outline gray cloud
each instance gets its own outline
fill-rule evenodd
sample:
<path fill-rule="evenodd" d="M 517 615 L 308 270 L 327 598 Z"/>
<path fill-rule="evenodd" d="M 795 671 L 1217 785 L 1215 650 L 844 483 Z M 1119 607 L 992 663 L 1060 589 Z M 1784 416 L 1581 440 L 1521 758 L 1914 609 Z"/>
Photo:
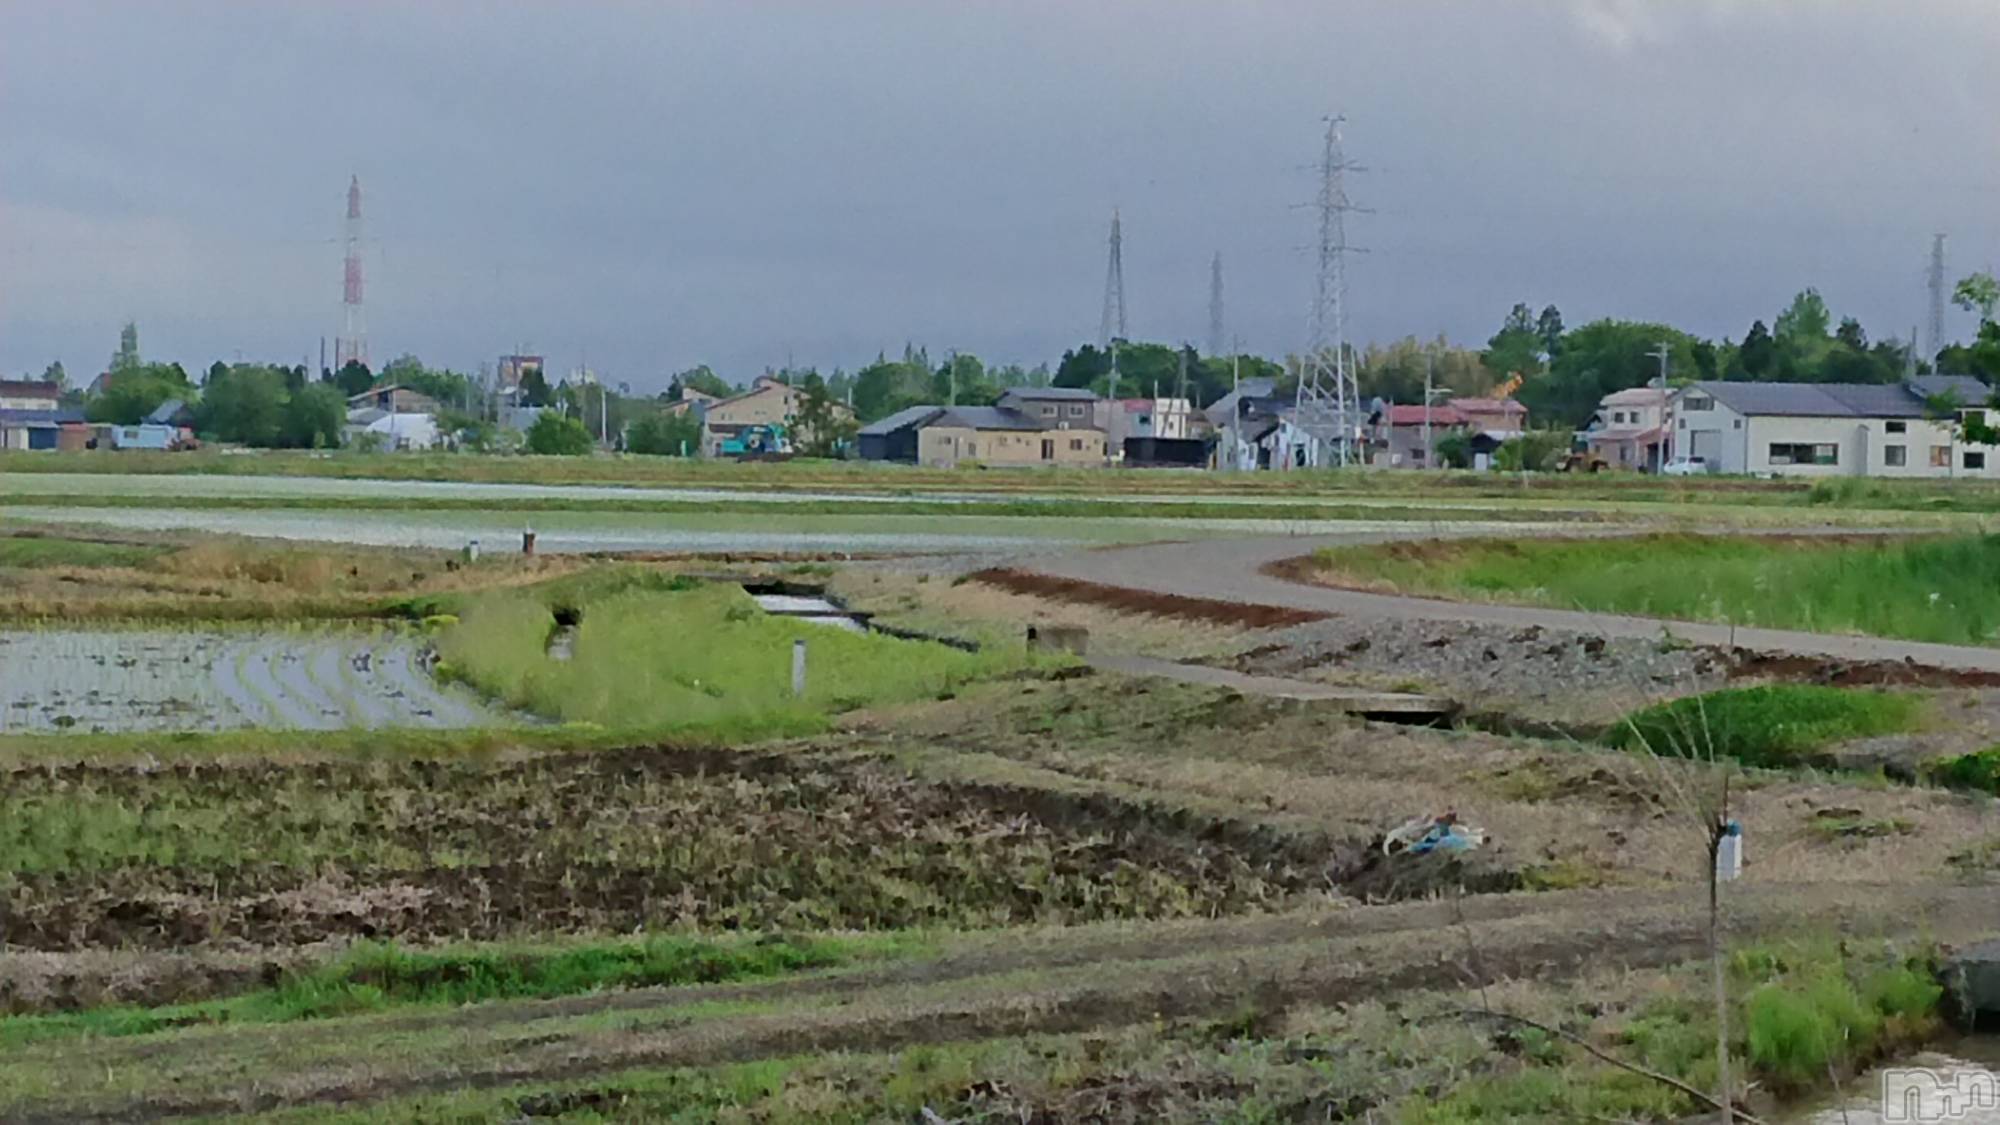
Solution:
<path fill-rule="evenodd" d="M 1951 231 L 1955 268 L 1991 263 L 2000 165 L 1992 122 L 2000 10 L 1975 0 L 1908 6 L 1834 0 L 1401 0 L 1395 3 L 808 3 L 388 4 L 88 3 L 0 5 L 0 371 L 102 365 L 129 315 L 150 354 L 196 363 L 235 355 L 298 360 L 338 326 L 340 206 L 350 171 L 368 190 L 371 347 L 379 361 L 404 350 L 466 368 L 521 343 L 644 386 L 702 360 L 738 378 L 784 360 L 852 366 L 908 340 L 1032 364 L 1095 334 L 1107 213 L 1123 208 L 1133 333 L 1150 339 L 1204 338 L 1208 255 L 1224 254 L 1232 331 L 1267 353 L 1302 344 L 1310 283 L 1308 198 L 1321 114 L 1345 109 L 1359 201 L 1351 321 L 1361 339 L 1439 332 L 1481 341 L 1513 300 L 1559 303 L 1572 324 L 1601 315 L 1662 318 L 1706 334 L 1736 336 L 1808 283 L 1882 335 L 1922 319 L 1921 270 L 1932 230 Z"/>

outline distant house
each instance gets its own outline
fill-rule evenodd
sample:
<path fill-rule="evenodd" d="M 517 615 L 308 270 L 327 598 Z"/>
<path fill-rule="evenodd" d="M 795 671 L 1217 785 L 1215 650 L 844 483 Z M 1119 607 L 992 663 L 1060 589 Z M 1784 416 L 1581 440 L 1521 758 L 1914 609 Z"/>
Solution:
<path fill-rule="evenodd" d="M 53 411 L 60 406 L 61 389 L 56 383 L 47 381 L 28 381 L 0 380 L 0 410 Z"/>
<path fill-rule="evenodd" d="M 435 414 L 440 410 L 439 402 L 429 396 L 399 385 L 392 384 L 374 388 L 349 397 L 348 406 L 350 410 L 372 408 L 394 413 Z"/>
<path fill-rule="evenodd" d="M 1135 398 L 1122 400 L 1123 425 L 1114 436 L 1121 441 L 1136 438 L 1151 438 L 1175 440 L 1192 437 L 1192 421 L 1195 415 L 1191 401 L 1184 398 Z"/>
<path fill-rule="evenodd" d="M 1701 381 L 1673 391 L 1668 402 L 1671 458 L 1701 458 L 1719 472 L 1803 476 L 1947 477 L 2000 478 L 2000 448 L 1963 443 L 1956 427 L 1967 419 L 1995 422 L 1988 385 L 1967 376 L 1921 376 L 1900 384 L 1829 384 Z M 1945 417 L 1937 416 L 1937 407 L 1951 403 Z"/>
<path fill-rule="evenodd" d="M 661 413 L 670 416 L 679 416 L 691 413 L 696 417 L 702 417 L 708 405 L 720 401 L 719 397 L 693 388 L 682 387 L 680 398 L 663 406 Z"/>
<path fill-rule="evenodd" d="M 1370 414 L 1368 442 L 1371 452 L 1370 461 L 1379 467 L 1400 468 L 1436 468 L 1436 446 L 1439 441 L 1450 434 L 1464 432 L 1469 424 L 1465 415 L 1451 405 L 1433 406 L 1381 404 Z M 1425 437 L 1428 421 L 1428 445 Z"/>
<path fill-rule="evenodd" d="M 1584 435 L 1588 450 L 1594 458 L 1601 458 L 1607 466 L 1644 471 L 1658 471 L 1666 462 L 1668 445 L 1667 412 L 1669 393 L 1665 388 L 1648 386 L 1618 391 L 1605 396 Z"/>
<path fill-rule="evenodd" d="M 969 462 L 998 467 L 1010 466 L 1055 465 L 1079 466 L 1104 464 L 1107 454 L 1105 433 L 1092 427 L 1052 427 L 1043 419 L 1006 406 L 989 407 L 945 407 L 917 428 L 919 462 L 925 466 L 953 467 Z"/>
<path fill-rule="evenodd" d="M 1241 470 L 1273 470 L 1305 467 L 1311 463 L 1313 438 L 1297 425 L 1297 398 L 1289 396 L 1238 394 L 1224 397 L 1231 401 L 1233 417 L 1225 417 L 1219 427 L 1215 458 L 1217 467 Z"/>
<path fill-rule="evenodd" d="M 1086 428 L 1107 429 L 1110 404 L 1088 389 L 1053 387 L 1015 387 L 1004 392 L 997 403 L 998 407 L 1015 411 L 1034 419 L 1048 427 L 1057 429 Z"/>
<path fill-rule="evenodd" d="M 922 426 L 943 412 L 945 407 L 920 405 L 896 412 L 860 428 L 857 435 L 857 454 L 861 460 L 915 464 L 919 461 L 918 433 Z"/>
<path fill-rule="evenodd" d="M 440 433 L 435 414 L 392 412 L 371 406 L 349 411 L 344 434 L 348 444 L 369 440 L 369 434 L 380 443 L 382 449 L 392 451 L 421 451 L 433 449 L 440 443 Z"/>
<path fill-rule="evenodd" d="M 792 443 L 812 437 L 795 433 L 799 411 L 805 399 L 804 391 L 770 376 L 759 376 L 745 392 L 701 403 L 703 423 L 702 449 L 705 456 L 723 455 L 725 443 L 740 437 L 751 427 L 783 427 Z M 852 413 L 845 404 L 834 401 L 831 405 L 836 417 L 851 417 Z"/>
<path fill-rule="evenodd" d="M 0 407 L 0 450 L 36 450 L 40 451 L 79 450 L 89 447 L 90 431 L 81 411 L 73 408 L 27 409 Z"/>
<path fill-rule="evenodd" d="M 1462 416 L 1468 428 L 1495 436 L 1519 434 L 1527 428 L 1529 412 L 1526 406 L 1512 399 L 1483 397 L 1451 398 L 1447 404 Z"/>

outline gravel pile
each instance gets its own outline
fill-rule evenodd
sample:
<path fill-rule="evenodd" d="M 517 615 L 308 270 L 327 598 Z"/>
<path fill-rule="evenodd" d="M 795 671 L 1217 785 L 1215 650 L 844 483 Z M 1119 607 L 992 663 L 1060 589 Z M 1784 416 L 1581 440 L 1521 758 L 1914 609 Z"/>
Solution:
<path fill-rule="evenodd" d="M 1467 704 L 1553 704 L 1563 718 L 1615 717 L 1633 705 L 1724 686 L 1733 662 L 1720 650 L 1684 645 L 1664 633 L 1658 640 L 1612 639 L 1533 626 L 1521 627 L 1414 620 L 1334 618 L 1274 633 L 1271 642 L 1240 657 L 1234 665 L 1241 671 L 1272 675 L 1360 680 L 1377 684 L 1406 681 L 1442 691 Z"/>

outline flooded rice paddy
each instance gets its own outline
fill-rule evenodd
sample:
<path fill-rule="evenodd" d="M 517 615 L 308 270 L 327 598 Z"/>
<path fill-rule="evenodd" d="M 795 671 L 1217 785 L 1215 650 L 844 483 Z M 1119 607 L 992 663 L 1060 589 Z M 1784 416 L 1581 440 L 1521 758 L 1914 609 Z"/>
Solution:
<path fill-rule="evenodd" d="M 454 728 L 487 725 L 499 719 L 469 690 L 437 683 L 429 673 L 418 641 L 387 632 L 290 632 L 154 630 L 31 630 L 0 630 L 0 733 L 182 731 L 412 727 Z"/>

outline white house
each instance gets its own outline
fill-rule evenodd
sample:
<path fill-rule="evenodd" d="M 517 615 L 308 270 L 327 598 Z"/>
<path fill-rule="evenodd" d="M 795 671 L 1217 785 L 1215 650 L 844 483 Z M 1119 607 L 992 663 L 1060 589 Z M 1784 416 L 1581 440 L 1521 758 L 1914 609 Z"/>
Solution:
<path fill-rule="evenodd" d="M 2000 449 L 1960 441 L 1950 421 L 1933 418 L 1933 405 L 1946 396 L 1960 404 L 1957 415 L 1987 420 L 1990 389 L 1978 380 L 1962 376 L 1924 376 L 1900 385 L 1698 382 L 1675 391 L 1668 405 L 1672 458 L 1702 458 L 1721 473 L 1815 477 L 1836 476 L 2000 478 Z"/>
<path fill-rule="evenodd" d="M 347 440 L 351 444 L 364 435 L 374 435 L 383 451 L 420 451 L 433 449 L 440 443 L 440 432 L 435 415 L 424 413 L 398 413 L 369 407 L 349 411 L 346 429 Z"/>

